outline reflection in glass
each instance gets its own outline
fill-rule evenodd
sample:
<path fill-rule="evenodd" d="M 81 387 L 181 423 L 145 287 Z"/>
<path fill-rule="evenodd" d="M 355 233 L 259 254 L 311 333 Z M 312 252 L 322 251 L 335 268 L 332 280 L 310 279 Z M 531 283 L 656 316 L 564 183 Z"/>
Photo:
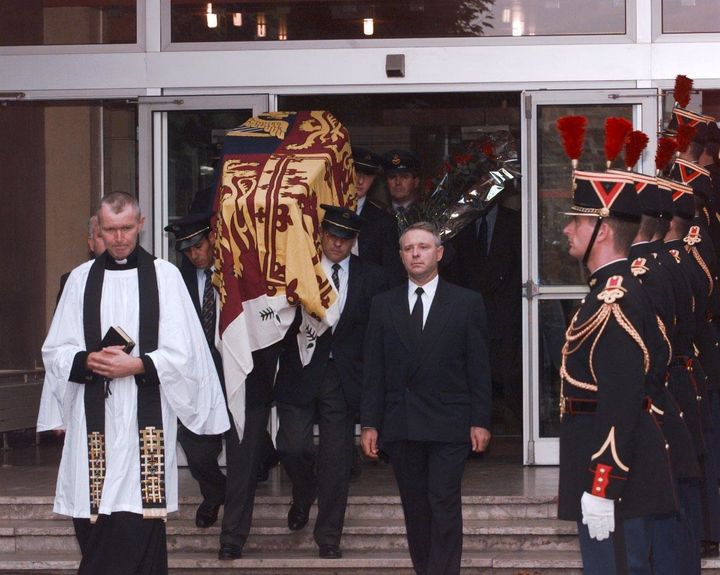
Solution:
<path fill-rule="evenodd" d="M 171 0 L 171 42 L 208 42 L 278 40 L 330 40 L 334 39 L 443 38 L 626 34 L 625 0 L 455 0 L 360 0 L 353 3 L 341 0 L 295 0 L 255 2 L 225 0 L 213 3 L 213 12 L 217 14 L 218 26 L 210 29 L 206 23 L 207 3 L 189 0 Z M 239 12 L 243 15 L 241 23 L 236 16 Z"/>
<path fill-rule="evenodd" d="M 662 30 L 664 34 L 681 33 L 720 33 L 720 3 L 716 0 L 662 0 Z"/>
<path fill-rule="evenodd" d="M 539 301 L 540 328 L 539 333 L 539 433 L 540 437 L 559 437 L 559 430 L 560 420 L 559 415 L 560 383 L 559 370 L 561 362 L 561 352 L 565 339 L 565 331 L 572 317 L 579 307 L 579 300 L 544 299 Z"/>
<path fill-rule="evenodd" d="M 211 207 L 215 185 L 216 170 L 223 136 L 227 131 L 236 127 L 252 116 L 252 110 L 195 110 L 167 112 L 168 167 L 168 211 L 169 223 L 185 215 L 190 211 L 202 211 Z M 170 249 L 169 258 L 179 264 L 177 251 Z"/>
<path fill-rule="evenodd" d="M 41 2 L 30 2 L 26 0 L 3 0 L 1 4 L 3 8 L 0 24 L 0 46 L 65 45 L 120 44 L 135 44 L 137 40 L 137 13 L 136 0 L 57 0 Z"/>
<path fill-rule="evenodd" d="M 585 283 L 583 266 L 568 255 L 566 241 L 562 231 L 567 222 L 567 217 L 562 213 L 570 207 L 572 196 L 571 183 L 572 171 L 571 164 L 562 147 L 555 125 L 559 118 L 568 115 L 581 115 L 589 118 L 583 153 L 578 168 L 587 171 L 605 171 L 604 142 L 604 121 L 609 116 L 624 117 L 632 122 L 632 105 L 551 105 L 538 107 L 537 177 L 538 211 L 538 255 L 540 284 L 545 285 L 576 285 Z"/>

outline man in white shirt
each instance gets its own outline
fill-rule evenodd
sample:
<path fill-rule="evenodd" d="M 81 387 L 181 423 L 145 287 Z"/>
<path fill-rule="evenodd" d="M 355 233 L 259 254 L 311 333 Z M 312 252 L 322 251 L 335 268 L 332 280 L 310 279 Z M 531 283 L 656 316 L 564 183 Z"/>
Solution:
<path fill-rule="evenodd" d="M 322 205 L 325 212 L 321 233 L 322 263 L 326 276 L 336 292 L 340 315 L 338 323 L 312 342 L 314 349 L 310 363 L 304 368 L 301 363 L 298 338 L 301 329 L 300 310 L 284 341 L 275 388 L 275 396 L 280 425 L 277 437 L 277 447 L 281 460 L 293 483 L 293 502 L 288 514 L 289 530 L 301 530 L 308 522 L 310 507 L 317 496 L 318 514 L 314 530 L 314 538 L 322 558 L 338 558 L 342 556 L 340 545 L 348 493 L 351 466 L 354 419 L 359 408 L 362 384 L 362 350 L 372 297 L 385 289 L 386 281 L 381 269 L 350 254 L 362 221 L 351 209 Z M 313 441 L 313 426 L 317 418 L 319 425 L 319 449 L 316 457 Z"/>

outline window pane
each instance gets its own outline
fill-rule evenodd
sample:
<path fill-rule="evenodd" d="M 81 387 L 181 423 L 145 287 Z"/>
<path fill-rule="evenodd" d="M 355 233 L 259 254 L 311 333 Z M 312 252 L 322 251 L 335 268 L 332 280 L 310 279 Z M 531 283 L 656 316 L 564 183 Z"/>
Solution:
<path fill-rule="evenodd" d="M 567 243 L 562 232 L 568 218 L 561 213 L 570 207 L 572 198 L 571 183 L 572 172 L 571 163 L 565 154 L 556 127 L 557 119 L 567 115 L 579 115 L 587 117 L 588 123 L 579 169 L 586 171 L 605 171 L 604 140 L 604 121 L 609 116 L 622 117 L 632 121 L 632 105 L 607 106 L 603 105 L 551 105 L 538 107 L 538 148 L 537 187 L 539 220 L 538 224 L 539 234 L 539 276 L 542 285 L 575 285 L 584 283 L 583 266 L 567 254 Z"/>
<path fill-rule="evenodd" d="M 720 3 L 716 0 L 662 0 L 662 25 L 663 33 L 720 33 Z"/>
<path fill-rule="evenodd" d="M 0 0 L 3 15 L 0 19 L 0 46 L 65 45 L 109 44 L 136 44 L 136 18 L 137 12 L 135 0 Z"/>
<path fill-rule="evenodd" d="M 625 34 L 625 0 L 386 0 L 382 2 L 331 0 L 287 0 L 280 2 L 225 1 L 206 3 L 190 0 L 171 0 L 172 42 L 212 42 L 235 41 L 424 38 L 453 38 L 568 35 L 577 34 Z"/>
<path fill-rule="evenodd" d="M 579 300 L 546 299 L 539 302 L 540 325 L 539 334 L 539 378 L 540 400 L 539 411 L 540 437 L 559 437 L 559 414 L 560 382 L 559 370 L 561 362 L 561 352 L 565 339 L 565 331 L 579 305 Z"/>
<path fill-rule="evenodd" d="M 191 211 L 201 211 L 211 206 L 217 167 L 222 140 L 226 132 L 240 125 L 252 115 L 252 110 L 199 110 L 167 112 L 168 170 L 168 217 L 170 223 L 184 216 Z M 179 254 L 174 249 L 169 251 L 169 259 L 175 263 L 180 264 Z"/>
<path fill-rule="evenodd" d="M 6 253 L 5 268 L 14 272 L 0 275 L 0 313 L 5 329 L 0 329 L 0 369 L 28 369 L 42 365 L 40 350 L 55 307 L 61 276 L 88 259 L 88 220 L 105 191 L 124 191 L 137 196 L 136 172 L 137 168 L 136 143 L 137 105 L 123 102 L 33 102 L 7 103 L 0 115 L 0 163 L 3 167 L 3 186 L 0 216 L 4 224 L 0 229 L 0 241 L 14 247 Z M 22 326 L 13 330 L 8 326 Z"/>

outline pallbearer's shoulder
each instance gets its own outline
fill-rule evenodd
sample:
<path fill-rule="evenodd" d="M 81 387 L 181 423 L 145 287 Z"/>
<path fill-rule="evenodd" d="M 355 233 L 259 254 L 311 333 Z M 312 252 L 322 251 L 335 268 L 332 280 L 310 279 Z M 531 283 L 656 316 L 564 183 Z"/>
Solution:
<path fill-rule="evenodd" d="M 479 292 L 463 287 L 457 285 L 441 278 L 438 285 L 438 290 L 442 290 L 449 295 L 452 300 L 471 302 L 477 301 L 482 302 L 483 300 L 482 296 Z"/>

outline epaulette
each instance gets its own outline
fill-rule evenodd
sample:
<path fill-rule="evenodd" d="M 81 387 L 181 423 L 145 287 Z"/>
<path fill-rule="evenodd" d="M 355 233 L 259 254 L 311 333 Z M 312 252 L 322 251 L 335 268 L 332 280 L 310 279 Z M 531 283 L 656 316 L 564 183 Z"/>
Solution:
<path fill-rule="evenodd" d="M 649 269 L 646 265 L 646 258 L 637 257 L 631 264 L 631 272 L 635 277 L 643 275 L 647 273 Z"/>
<path fill-rule="evenodd" d="M 692 246 L 702 241 L 702 239 L 700 231 L 700 227 L 695 225 L 696 226 L 691 226 L 688 232 L 688 235 L 683 238 L 684 243 L 688 245 Z"/>
<path fill-rule="evenodd" d="M 626 288 L 622 287 L 623 277 L 619 275 L 615 275 L 610 277 L 607 281 L 605 288 L 597 295 L 597 298 L 607 304 L 611 304 L 623 297 L 626 292 Z"/>

